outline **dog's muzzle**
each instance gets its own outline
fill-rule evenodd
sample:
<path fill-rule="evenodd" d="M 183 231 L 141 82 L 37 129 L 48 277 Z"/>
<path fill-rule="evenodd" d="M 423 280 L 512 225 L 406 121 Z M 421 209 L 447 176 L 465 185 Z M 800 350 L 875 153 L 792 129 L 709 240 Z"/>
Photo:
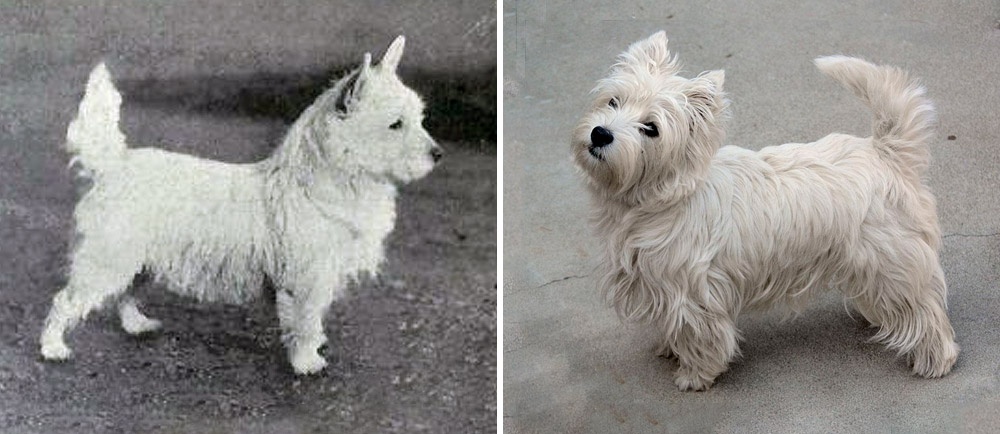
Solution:
<path fill-rule="evenodd" d="M 444 153 L 443 149 L 437 146 L 436 146 L 431 149 L 430 154 L 432 161 L 436 163 L 443 157 Z"/>
<path fill-rule="evenodd" d="M 591 137 L 592 147 L 600 148 L 606 146 L 614 141 L 614 137 L 612 133 L 602 126 L 598 126 L 593 129 L 591 133 Z"/>
<path fill-rule="evenodd" d="M 596 158 L 603 160 L 603 156 L 597 150 L 606 146 L 614 141 L 614 135 L 608 130 L 601 126 L 596 126 L 591 133 L 591 144 L 588 148 L 589 153 Z"/>

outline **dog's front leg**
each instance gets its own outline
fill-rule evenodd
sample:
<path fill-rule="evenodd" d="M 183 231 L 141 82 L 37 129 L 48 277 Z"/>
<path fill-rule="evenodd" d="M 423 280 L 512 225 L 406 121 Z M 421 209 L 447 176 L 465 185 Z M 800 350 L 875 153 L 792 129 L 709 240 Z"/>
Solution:
<path fill-rule="evenodd" d="M 312 374 L 320 371 L 328 364 L 318 351 L 327 340 L 324 330 L 323 319 L 333 300 L 335 292 L 340 289 L 334 279 L 313 279 L 312 283 L 279 290 L 276 297 L 277 311 L 282 332 L 282 339 L 288 351 L 290 363 L 297 374 Z"/>
<path fill-rule="evenodd" d="M 729 363 L 738 351 L 738 332 L 733 321 L 728 314 L 721 312 L 710 312 L 699 306 L 684 313 L 683 323 L 671 346 L 680 366 L 676 372 L 675 383 L 681 391 L 692 390 L 697 391 L 706 390 L 712 385 L 716 377 L 726 370 Z"/>

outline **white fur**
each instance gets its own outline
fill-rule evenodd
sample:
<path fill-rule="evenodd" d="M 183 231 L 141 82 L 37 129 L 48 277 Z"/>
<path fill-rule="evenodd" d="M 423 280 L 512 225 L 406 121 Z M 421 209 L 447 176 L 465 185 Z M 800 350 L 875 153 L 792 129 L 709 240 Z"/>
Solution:
<path fill-rule="evenodd" d="M 348 282 L 364 273 L 376 273 L 384 257 L 383 239 L 394 228 L 396 185 L 428 174 L 441 151 L 421 125 L 424 105 L 418 95 L 401 83 L 395 73 L 405 42 L 401 36 L 394 41 L 379 64 L 373 67 L 367 54 L 361 67 L 344 77 L 305 110 L 270 158 L 254 164 L 230 164 L 149 148 L 128 149 L 118 125 L 121 99 L 102 63 L 91 74 L 78 115 L 69 127 L 67 148 L 94 183 L 75 209 L 76 230 L 80 236 L 72 255 L 72 266 L 67 286 L 56 295 L 41 338 L 41 352 L 46 359 L 65 359 L 71 354 L 63 339 L 64 333 L 109 299 L 118 299 L 122 327 L 131 334 L 158 329 L 160 322 L 144 317 L 131 296 L 124 295 L 134 275 L 145 268 L 153 273 L 173 291 L 204 301 L 242 303 L 259 296 L 266 277 L 277 285 L 277 312 L 291 363 L 297 373 L 319 372 L 327 363 L 316 351 L 326 340 L 321 321 L 331 302 L 341 296 Z"/>
<path fill-rule="evenodd" d="M 727 104 L 722 91 L 724 72 L 715 70 L 692 79 L 680 78 L 676 61 L 669 53 L 663 32 L 631 45 L 596 88 L 594 104 L 573 134 L 572 147 L 576 164 L 585 173 L 596 211 L 596 230 L 604 247 L 600 285 L 609 303 L 626 319 L 648 323 L 659 332 L 664 350 L 678 356 L 676 383 L 681 390 L 708 388 L 738 352 L 737 316 L 745 310 L 782 307 L 796 314 L 818 290 L 838 288 L 879 331 L 874 338 L 909 358 L 915 374 L 936 378 L 949 372 L 959 352 L 946 311 L 946 286 L 938 258 L 940 235 L 933 196 L 921 180 L 929 159 L 927 145 L 932 133 L 933 107 L 921 88 L 903 72 L 841 55 L 816 59 L 819 69 L 855 92 L 875 112 L 874 135 L 865 139 L 836 133 L 812 143 L 775 146 L 754 152 L 731 146 L 722 147 Z M 649 121 L 657 125 L 657 138 L 642 133 Z M 596 129 L 601 126 L 615 138 L 607 145 L 601 137 Z"/>

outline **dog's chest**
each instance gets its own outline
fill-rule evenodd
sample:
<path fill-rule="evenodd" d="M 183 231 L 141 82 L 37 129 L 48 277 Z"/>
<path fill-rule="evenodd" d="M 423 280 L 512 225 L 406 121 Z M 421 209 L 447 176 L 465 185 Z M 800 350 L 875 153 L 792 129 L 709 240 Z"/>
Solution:
<path fill-rule="evenodd" d="M 396 215 L 395 208 L 395 190 L 390 186 L 373 186 L 369 189 L 350 191 L 331 191 L 315 190 L 294 199 L 282 212 L 286 221 L 284 238 L 281 243 L 287 248 L 286 254 L 301 261 L 314 263 L 329 272 L 347 276 L 354 276 L 363 272 L 375 273 L 384 258 L 384 238 L 394 229 Z"/>
<path fill-rule="evenodd" d="M 391 188 L 380 188 L 373 187 L 355 192 L 333 192 L 321 190 L 306 194 L 302 199 L 303 203 L 296 207 L 305 214 L 300 217 L 332 232 L 337 232 L 336 236 L 345 242 L 364 243 L 380 242 L 394 228 L 395 218 L 395 191 Z"/>

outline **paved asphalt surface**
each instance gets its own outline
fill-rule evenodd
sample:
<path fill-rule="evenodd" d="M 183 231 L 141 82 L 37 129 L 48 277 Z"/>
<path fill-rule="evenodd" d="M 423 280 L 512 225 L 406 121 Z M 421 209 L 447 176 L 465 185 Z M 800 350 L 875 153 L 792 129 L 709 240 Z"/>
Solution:
<path fill-rule="evenodd" d="M 503 419 L 507 433 L 590 432 L 1000 432 L 1000 108 L 1000 6 L 994 1 L 732 1 L 577 1 L 504 1 L 504 134 Z M 728 142 L 752 149 L 775 144 L 812 141 L 834 131 L 870 136 L 870 112 L 849 93 L 816 71 L 811 62 L 817 55 L 848 54 L 903 67 L 922 79 L 938 109 L 939 122 L 928 181 L 936 195 L 944 239 L 941 257 L 949 287 L 949 310 L 962 352 L 952 374 L 933 381 L 911 377 L 902 360 L 867 340 L 874 333 L 857 314 L 849 315 L 837 296 L 821 298 L 800 317 L 784 322 L 770 316 L 741 318 L 743 354 L 707 393 L 681 393 L 671 382 L 675 363 L 655 356 L 642 330 L 622 325 L 598 298 L 593 271 L 597 249 L 588 225 L 588 199 L 570 158 L 568 136 L 589 100 L 587 93 L 629 43 L 665 29 L 688 74 L 724 67 L 732 111 Z"/>
<path fill-rule="evenodd" d="M 178 432 L 243 433 L 355 432 L 495 432 L 496 404 L 496 6 L 487 1 L 350 2 L 182 1 L 97 2 L 74 0 L 0 3 L 0 433 Z M 68 337 L 76 358 L 61 365 L 39 361 L 37 340 L 53 294 L 64 284 L 76 184 L 67 169 L 68 156 L 60 149 L 67 125 L 76 110 L 89 71 L 99 58 L 107 61 L 125 96 L 124 129 L 130 141 L 233 163 L 255 161 L 269 154 L 290 122 L 342 70 L 358 63 L 366 50 L 379 55 L 398 33 L 408 37 L 400 74 L 429 101 L 427 126 L 449 153 L 430 176 L 401 189 L 398 226 L 387 242 L 388 259 L 382 279 L 360 282 L 327 316 L 329 368 L 316 377 L 294 377 L 281 348 L 273 304 L 265 301 L 246 307 L 205 305 L 164 293 L 162 288 L 140 279 L 134 284 L 150 315 L 163 320 L 164 330 L 139 340 L 125 335 L 110 312 L 94 314 Z"/>

